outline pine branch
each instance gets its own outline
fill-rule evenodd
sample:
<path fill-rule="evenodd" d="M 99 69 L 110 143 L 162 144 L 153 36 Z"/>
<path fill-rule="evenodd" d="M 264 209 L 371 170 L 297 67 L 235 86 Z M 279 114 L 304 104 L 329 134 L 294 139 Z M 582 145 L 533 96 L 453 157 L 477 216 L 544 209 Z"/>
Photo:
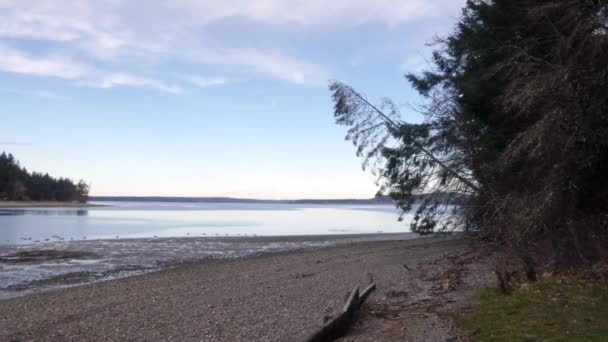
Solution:
<path fill-rule="evenodd" d="M 478 186 L 452 168 L 450 167 L 440 160 L 418 142 L 413 140 L 414 145 L 430 158 L 436 163 L 442 167 L 445 171 L 449 173 L 456 178 L 475 191 L 479 190 Z M 353 95 L 370 107 L 375 112 L 381 117 L 385 120 L 385 122 L 393 128 L 399 130 L 400 126 L 393 120 L 377 107 L 371 103 L 363 96 L 351 87 L 345 84 L 340 82 L 336 82 L 349 91 Z"/>

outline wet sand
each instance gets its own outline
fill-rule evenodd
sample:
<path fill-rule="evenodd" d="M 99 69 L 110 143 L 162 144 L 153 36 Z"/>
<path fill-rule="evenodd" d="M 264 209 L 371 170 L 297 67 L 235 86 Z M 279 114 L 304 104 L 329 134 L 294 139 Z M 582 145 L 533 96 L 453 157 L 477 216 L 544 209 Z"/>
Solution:
<path fill-rule="evenodd" d="M 120 278 L 157 271 L 207 259 L 228 259 L 241 258 L 260 254 L 312 249 L 359 242 L 403 240 L 416 238 L 419 236 L 411 233 L 379 234 L 305 236 L 221 237 L 188 237 L 93 240 L 66 240 L 56 236 L 55 241 L 17 245 L 0 245 L 0 300 L 58 288 L 78 286 L 84 284 Z"/>
<path fill-rule="evenodd" d="M 0 340 L 13 341 L 299 341 L 321 325 L 324 317 L 342 307 L 346 294 L 357 284 L 366 286 L 370 272 L 378 287 L 368 300 L 357 325 L 346 341 L 388 341 L 403 340 L 438 341 L 457 334 L 451 323 L 450 312 L 466 306 L 474 289 L 491 283 L 494 279 L 487 258 L 479 258 L 463 239 L 453 237 L 445 239 L 418 239 L 414 240 L 356 243 L 306 251 L 274 253 L 233 260 L 208 260 L 182 264 L 178 267 L 154 273 L 0 301 Z"/>

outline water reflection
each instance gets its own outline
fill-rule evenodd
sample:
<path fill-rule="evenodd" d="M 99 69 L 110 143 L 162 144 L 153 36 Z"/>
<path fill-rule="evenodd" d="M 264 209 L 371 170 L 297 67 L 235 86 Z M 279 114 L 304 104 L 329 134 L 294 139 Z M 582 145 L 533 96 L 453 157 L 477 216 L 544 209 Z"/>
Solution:
<path fill-rule="evenodd" d="M 88 216 L 88 209 L 63 209 L 59 210 L 55 209 L 0 209 L 0 216 L 20 216 L 29 215 L 52 216 Z"/>
<path fill-rule="evenodd" d="M 120 203 L 110 207 L 75 208 L 13 209 L 0 210 L 0 244 L 25 244 L 75 240 L 171 237 L 215 236 L 296 235 L 357 234 L 384 232 L 407 232 L 409 220 L 407 215 L 404 222 L 397 222 L 398 211 L 391 205 L 305 205 L 283 204 L 247 204 L 145 203 Z"/>

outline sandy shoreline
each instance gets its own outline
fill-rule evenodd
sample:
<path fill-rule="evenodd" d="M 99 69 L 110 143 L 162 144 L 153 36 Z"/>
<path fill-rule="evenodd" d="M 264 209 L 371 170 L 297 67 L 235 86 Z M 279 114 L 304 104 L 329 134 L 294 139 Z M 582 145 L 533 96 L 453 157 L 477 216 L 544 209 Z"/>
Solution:
<path fill-rule="evenodd" d="M 486 262 L 478 261 L 466 242 L 459 238 L 357 243 L 305 251 L 270 254 L 234 260 L 211 260 L 186 264 L 174 269 L 112 281 L 0 301 L 0 339 L 23 341 L 159 341 L 164 340 L 187 341 L 298 341 L 320 326 L 324 316 L 330 314 L 342 305 L 346 293 L 356 284 L 366 284 L 370 272 L 379 288 L 369 299 L 360 322 L 347 340 L 363 341 L 404 340 L 442 340 L 453 332 L 448 312 L 469 303 L 467 297 L 476 288 L 492 282 L 492 274 Z M 386 319 L 398 307 L 419 311 L 441 309 L 442 314 Z M 407 309 L 401 309 L 399 315 L 407 314 Z"/>
<path fill-rule="evenodd" d="M 0 201 L 0 209 L 6 209 L 29 208 L 82 208 L 101 207 L 105 205 L 101 205 L 86 203 L 67 202 L 45 201 Z"/>

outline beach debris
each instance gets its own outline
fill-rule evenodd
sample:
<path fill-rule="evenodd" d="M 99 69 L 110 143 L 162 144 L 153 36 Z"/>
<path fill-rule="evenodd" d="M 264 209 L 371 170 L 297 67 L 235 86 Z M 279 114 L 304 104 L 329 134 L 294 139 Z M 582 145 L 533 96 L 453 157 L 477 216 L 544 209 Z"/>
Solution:
<path fill-rule="evenodd" d="M 41 250 L 35 250 L 31 251 L 22 251 L 5 255 L 0 255 L 0 263 L 5 263 L 37 262 L 42 262 L 51 260 L 72 259 L 94 259 L 99 257 L 96 254 L 88 252 L 76 251 Z"/>
<path fill-rule="evenodd" d="M 373 283 L 372 283 L 361 292 L 359 292 L 359 286 L 356 286 L 350 293 L 341 311 L 334 316 L 330 315 L 325 315 L 323 319 L 323 323 L 322 327 L 309 337 L 304 340 L 307 342 L 324 342 L 333 341 L 338 338 L 344 336 L 348 331 L 354 320 L 354 315 L 357 310 L 358 311 L 369 295 L 377 286 Z"/>
<path fill-rule="evenodd" d="M 408 265 L 404 263 L 403 266 L 403 267 L 409 271 L 413 270 L 408 266 Z"/>
<path fill-rule="evenodd" d="M 364 290 L 361 294 L 359 300 L 359 305 L 358 309 L 363 304 L 372 291 L 376 289 L 376 287 L 375 283 L 372 283 L 366 288 Z"/>
<path fill-rule="evenodd" d="M 408 292 L 407 291 L 403 291 L 391 290 L 386 293 L 386 298 L 404 298 L 408 296 Z"/>
<path fill-rule="evenodd" d="M 315 273 L 309 272 L 303 272 L 305 273 L 297 274 L 295 278 L 297 279 L 301 279 L 311 277 L 315 275 Z"/>

